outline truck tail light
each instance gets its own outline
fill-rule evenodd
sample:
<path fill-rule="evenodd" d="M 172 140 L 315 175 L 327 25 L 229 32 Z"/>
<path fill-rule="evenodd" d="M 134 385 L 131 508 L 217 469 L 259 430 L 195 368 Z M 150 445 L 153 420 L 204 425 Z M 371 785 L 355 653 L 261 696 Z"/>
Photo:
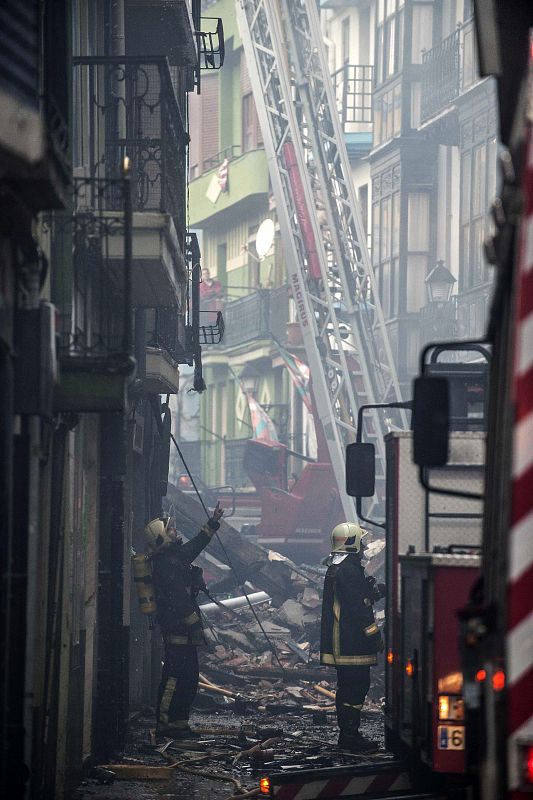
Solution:
<path fill-rule="evenodd" d="M 408 677 L 412 678 L 414 674 L 414 665 L 412 659 L 408 658 L 405 667 L 405 671 Z"/>
<path fill-rule="evenodd" d="M 461 695 L 438 695 L 438 719 L 443 720 L 464 721 L 464 701 Z"/>
<path fill-rule="evenodd" d="M 449 718 L 449 708 L 450 710 L 449 696 L 445 695 L 440 695 L 438 699 L 438 715 L 440 720 L 444 720 Z"/>
<path fill-rule="evenodd" d="M 265 795 L 270 795 L 270 786 L 271 788 L 270 778 L 265 776 L 265 777 L 260 778 L 259 784 L 260 794 Z"/>
<path fill-rule="evenodd" d="M 387 652 L 387 662 L 388 664 L 392 664 L 394 661 L 394 654 L 392 649 L 389 649 Z"/>
<path fill-rule="evenodd" d="M 503 690 L 505 686 L 505 674 L 503 670 L 497 670 L 492 677 L 492 686 L 494 691 L 498 692 Z"/>
<path fill-rule="evenodd" d="M 525 788 L 529 788 L 533 787 L 533 744 L 520 744 L 522 771 L 522 786 Z"/>
<path fill-rule="evenodd" d="M 480 669 L 476 672 L 475 677 L 475 681 L 479 683 L 481 683 L 485 681 L 487 676 L 486 670 L 484 669 Z"/>

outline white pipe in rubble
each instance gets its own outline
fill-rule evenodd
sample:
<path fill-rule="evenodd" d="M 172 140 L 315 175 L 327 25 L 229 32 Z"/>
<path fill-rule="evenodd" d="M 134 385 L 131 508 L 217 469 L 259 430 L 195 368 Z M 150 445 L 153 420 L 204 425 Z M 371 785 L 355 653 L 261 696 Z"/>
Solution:
<path fill-rule="evenodd" d="M 220 601 L 220 604 L 230 609 L 236 609 L 248 606 L 248 601 L 253 605 L 265 602 L 270 602 L 271 598 L 265 591 L 248 594 L 248 600 L 246 596 L 241 596 L 225 599 Z M 200 609 L 204 614 L 209 615 L 216 611 L 221 611 L 218 605 L 212 602 L 200 605 Z"/>

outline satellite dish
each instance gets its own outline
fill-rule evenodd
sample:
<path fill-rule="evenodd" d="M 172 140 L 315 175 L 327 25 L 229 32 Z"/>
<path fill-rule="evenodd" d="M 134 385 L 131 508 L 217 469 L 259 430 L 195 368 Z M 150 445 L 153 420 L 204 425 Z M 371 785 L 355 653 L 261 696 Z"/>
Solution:
<path fill-rule="evenodd" d="M 256 235 L 255 246 L 259 259 L 263 259 L 271 248 L 275 234 L 275 228 L 274 223 L 269 217 L 260 224 Z"/>

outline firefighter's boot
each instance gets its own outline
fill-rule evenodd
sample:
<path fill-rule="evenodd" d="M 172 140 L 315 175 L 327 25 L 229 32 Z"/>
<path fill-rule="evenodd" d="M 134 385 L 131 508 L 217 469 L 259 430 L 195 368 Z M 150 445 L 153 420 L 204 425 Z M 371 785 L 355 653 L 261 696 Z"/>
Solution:
<path fill-rule="evenodd" d="M 347 704 L 343 704 L 337 710 L 338 720 L 340 731 L 338 742 L 339 749 L 347 751 L 354 754 L 375 752 L 380 748 L 377 742 L 367 739 L 359 731 L 361 715 L 361 711 Z"/>
<path fill-rule="evenodd" d="M 177 720 L 164 724 L 159 722 L 156 729 L 156 736 L 166 737 L 175 740 L 188 740 L 201 738 L 201 734 L 195 731 L 191 728 L 186 720 Z"/>
<path fill-rule="evenodd" d="M 340 733 L 338 743 L 338 748 L 353 754 L 368 754 L 377 752 L 379 749 L 379 744 L 376 742 L 368 739 L 358 732 L 351 734 Z"/>

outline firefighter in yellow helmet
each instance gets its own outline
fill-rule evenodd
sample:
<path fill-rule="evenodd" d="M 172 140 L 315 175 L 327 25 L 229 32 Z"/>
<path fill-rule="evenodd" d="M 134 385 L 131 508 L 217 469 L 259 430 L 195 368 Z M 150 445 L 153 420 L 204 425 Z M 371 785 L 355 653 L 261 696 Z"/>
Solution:
<path fill-rule="evenodd" d="M 339 729 L 338 747 L 354 753 L 370 752 L 377 749 L 377 745 L 363 737 L 359 731 L 361 712 L 370 684 L 370 666 L 377 664 L 377 653 L 383 650 L 383 643 L 374 616 L 373 603 L 385 595 L 383 584 L 376 585 L 374 579 L 365 575 L 362 560 L 366 531 L 357 524 L 345 522 L 336 526 L 331 533 L 331 552 L 325 563 L 329 566 L 325 578 L 322 609 L 320 654 L 321 664 L 335 666 L 337 673 L 336 710 Z"/>
<path fill-rule="evenodd" d="M 153 579 L 157 609 L 157 618 L 164 641 L 164 661 L 158 697 L 156 734 L 176 739 L 190 737 L 193 733 L 189 725 L 190 709 L 197 692 L 199 675 L 197 647 L 205 642 L 201 618 L 196 596 L 203 583 L 202 570 L 191 563 L 208 544 L 219 527 L 223 512 L 218 503 L 213 514 L 197 535 L 183 544 L 176 529 L 173 518 L 156 518 L 145 527 L 145 535 L 152 561 Z"/>

